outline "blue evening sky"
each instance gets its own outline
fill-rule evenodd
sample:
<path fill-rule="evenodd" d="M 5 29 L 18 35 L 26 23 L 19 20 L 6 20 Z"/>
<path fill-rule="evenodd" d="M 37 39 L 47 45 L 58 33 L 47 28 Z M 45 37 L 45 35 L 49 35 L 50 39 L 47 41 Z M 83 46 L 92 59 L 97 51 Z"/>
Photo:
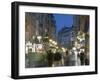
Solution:
<path fill-rule="evenodd" d="M 70 27 L 71 27 L 73 23 L 73 15 L 63 14 L 54 14 L 54 16 L 56 21 L 57 33 L 60 29 L 61 31 L 61 28 L 65 27 L 63 26 Z"/>

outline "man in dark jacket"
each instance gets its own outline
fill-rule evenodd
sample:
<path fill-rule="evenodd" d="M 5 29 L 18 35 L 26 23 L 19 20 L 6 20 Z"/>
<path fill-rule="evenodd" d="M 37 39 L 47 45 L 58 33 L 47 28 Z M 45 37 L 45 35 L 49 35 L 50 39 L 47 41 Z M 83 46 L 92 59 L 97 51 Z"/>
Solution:
<path fill-rule="evenodd" d="M 61 53 L 57 52 L 54 54 L 54 66 L 61 66 L 62 62 L 61 64 L 61 60 L 62 58 Z"/>
<path fill-rule="evenodd" d="M 85 63 L 85 55 L 83 51 L 82 53 L 81 51 L 80 56 L 81 65 L 84 65 Z"/>
<path fill-rule="evenodd" d="M 52 67 L 53 61 L 53 54 L 50 49 L 47 53 L 47 59 L 49 68 L 50 67 Z"/>

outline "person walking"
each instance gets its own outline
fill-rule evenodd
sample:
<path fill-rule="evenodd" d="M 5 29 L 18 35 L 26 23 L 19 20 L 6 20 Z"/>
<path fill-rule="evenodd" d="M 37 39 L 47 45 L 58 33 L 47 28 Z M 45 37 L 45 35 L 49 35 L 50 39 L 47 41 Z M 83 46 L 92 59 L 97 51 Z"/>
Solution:
<path fill-rule="evenodd" d="M 53 61 L 53 54 L 50 49 L 48 52 L 47 50 L 47 56 L 48 66 L 51 67 L 52 67 Z"/>
<path fill-rule="evenodd" d="M 81 65 L 84 65 L 85 63 L 85 55 L 84 51 L 81 51 L 80 56 Z"/>
<path fill-rule="evenodd" d="M 61 66 L 62 64 L 61 60 L 62 58 L 61 53 L 60 52 L 56 52 L 54 55 L 54 66 Z"/>
<path fill-rule="evenodd" d="M 69 65 L 69 57 L 68 59 L 69 55 L 69 50 L 65 50 L 67 51 L 64 53 L 66 53 L 64 57 L 64 65 L 67 66 Z"/>
<path fill-rule="evenodd" d="M 89 53 L 87 52 L 85 56 L 85 65 L 89 65 Z"/>
<path fill-rule="evenodd" d="M 70 50 L 69 57 L 68 56 L 69 60 L 69 66 L 75 66 L 76 62 L 75 58 L 75 54 L 73 50 Z"/>

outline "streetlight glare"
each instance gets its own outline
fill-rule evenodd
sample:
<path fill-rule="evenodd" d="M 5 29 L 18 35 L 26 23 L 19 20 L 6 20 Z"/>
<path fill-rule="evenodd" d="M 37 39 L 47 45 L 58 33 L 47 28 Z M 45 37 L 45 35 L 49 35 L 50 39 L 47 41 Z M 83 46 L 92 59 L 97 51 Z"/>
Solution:
<path fill-rule="evenodd" d="M 76 47 L 71 48 L 75 51 L 76 49 Z"/>
<path fill-rule="evenodd" d="M 49 39 L 50 42 L 52 42 L 52 39 Z"/>
<path fill-rule="evenodd" d="M 53 43 L 56 45 L 57 45 L 57 42 Z"/>
<path fill-rule="evenodd" d="M 58 46 L 56 46 L 56 49 L 58 49 Z"/>
<path fill-rule="evenodd" d="M 37 36 L 38 40 L 39 39 L 43 38 L 41 36 Z"/>
<path fill-rule="evenodd" d="M 64 47 L 62 47 L 63 52 L 65 52 L 66 51 Z"/>

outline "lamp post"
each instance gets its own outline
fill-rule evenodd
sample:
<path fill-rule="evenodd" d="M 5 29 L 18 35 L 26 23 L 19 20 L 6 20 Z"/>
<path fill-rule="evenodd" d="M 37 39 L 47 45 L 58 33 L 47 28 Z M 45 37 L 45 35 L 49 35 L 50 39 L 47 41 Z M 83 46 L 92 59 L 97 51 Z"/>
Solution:
<path fill-rule="evenodd" d="M 28 53 L 29 53 L 29 49 L 32 45 L 30 41 L 29 40 L 27 44 L 26 42 L 26 49 L 28 46 L 28 52 L 26 51 Z"/>
<path fill-rule="evenodd" d="M 43 36 L 37 36 L 37 38 L 39 41 L 40 44 L 40 41 L 42 37 Z"/>
<path fill-rule="evenodd" d="M 78 34 L 77 39 L 79 40 L 80 46 L 81 47 L 83 47 L 85 44 L 85 33 L 81 31 L 79 31 Z"/>
<path fill-rule="evenodd" d="M 84 39 L 85 41 L 85 33 L 84 33 L 81 31 L 79 31 L 78 34 L 77 38 L 81 43 Z"/>

